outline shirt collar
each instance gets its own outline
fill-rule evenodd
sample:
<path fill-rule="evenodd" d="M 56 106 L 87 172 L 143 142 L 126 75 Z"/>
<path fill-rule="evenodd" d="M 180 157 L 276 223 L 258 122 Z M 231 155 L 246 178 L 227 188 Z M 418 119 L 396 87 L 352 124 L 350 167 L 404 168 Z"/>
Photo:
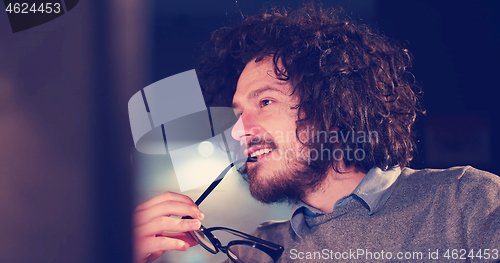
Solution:
<path fill-rule="evenodd" d="M 392 187 L 401 172 L 400 166 L 397 166 L 385 171 L 377 167 L 370 169 L 358 186 L 353 191 L 351 194 L 340 199 L 335 204 L 334 211 L 348 204 L 354 200 L 362 201 L 367 208 L 370 215 L 378 211 L 385 203 L 391 194 L 392 192 Z M 297 200 L 293 202 L 291 209 L 291 226 L 295 233 L 300 237 L 300 228 L 305 227 L 304 215 L 311 217 L 319 216 L 324 214 L 320 210 L 305 203 L 301 200 Z"/>
<path fill-rule="evenodd" d="M 356 195 L 366 203 L 369 209 L 369 214 L 372 214 L 378 211 L 385 203 L 389 197 L 392 192 L 392 187 L 394 183 L 400 174 L 401 170 L 399 166 L 384 171 L 378 167 L 372 168 L 366 175 L 358 186 L 354 190 L 351 195 Z"/>

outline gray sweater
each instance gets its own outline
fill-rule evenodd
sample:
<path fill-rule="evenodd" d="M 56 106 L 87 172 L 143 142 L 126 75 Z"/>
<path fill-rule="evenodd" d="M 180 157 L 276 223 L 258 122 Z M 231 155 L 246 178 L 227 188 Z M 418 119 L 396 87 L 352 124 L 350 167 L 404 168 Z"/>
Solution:
<path fill-rule="evenodd" d="M 285 251 L 278 262 L 414 262 L 500 262 L 500 177 L 468 166 L 440 170 L 430 169 L 422 170 L 404 169 L 395 183 L 393 192 L 383 207 L 370 216 L 367 209 L 359 202 L 354 202 L 334 212 L 316 217 L 305 217 L 306 229 L 302 230 L 304 234 L 302 238 L 297 237 L 290 225 L 290 221 L 266 222 L 260 225 L 254 233 L 258 237 L 285 246 Z"/>

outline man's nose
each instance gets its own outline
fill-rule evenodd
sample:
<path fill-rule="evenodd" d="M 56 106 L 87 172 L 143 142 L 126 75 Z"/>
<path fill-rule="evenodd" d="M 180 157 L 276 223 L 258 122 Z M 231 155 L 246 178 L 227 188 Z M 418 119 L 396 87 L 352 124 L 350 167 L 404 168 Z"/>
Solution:
<path fill-rule="evenodd" d="M 247 116 L 243 116 L 243 113 L 238 119 L 236 123 L 233 127 L 231 134 L 234 139 L 239 141 L 242 143 L 246 143 L 247 137 L 251 137 L 256 135 L 258 134 L 260 130 L 256 123 L 255 119 Z"/>

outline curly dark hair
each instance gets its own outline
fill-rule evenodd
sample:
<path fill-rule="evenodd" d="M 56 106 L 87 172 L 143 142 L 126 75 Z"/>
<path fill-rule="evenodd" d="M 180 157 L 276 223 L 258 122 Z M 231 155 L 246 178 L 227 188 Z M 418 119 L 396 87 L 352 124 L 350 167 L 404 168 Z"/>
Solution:
<path fill-rule="evenodd" d="M 299 116 L 306 116 L 297 120 L 297 133 L 311 124 L 315 131 L 338 131 L 317 133 L 302 143 L 316 149 L 325 148 L 325 144 L 330 149 L 340 149 L 347 155 L 362 150 L 363 158 L 342 159 L 346 167 L 354 165 L 366 172 L 374 166 L 386 169 L 396 165 L 406 167 L 412 159 L 415 146 L 412 134 L 412 127 L 418 114 L 424 112 L 420 102 L 421 91 L 409 70 L 412 59 L 411 54 L 398 43 L 369 28 L 365 25 L 359 25 L 350 19 L 341 8 L 324 8 L 318 5 L 309 3 L 296 10 L 289 10 L 285 8 L 274 8 L 264 13 L 248 17 L 232 28 L 223 28 L 213 33 L 208 49 L 199 66 L 198 74 L 207 105 L 214 106 L 230 106 L 235 92 L 238 79 L 246 64 L 252 60 L 259 60 L 266 56 L 272 56 L 276 75 L 291 82 L 300 100 L 298 107 Z M 325 169 L 331 165 L 338 172 L 336 162 L 316 158 L 310 165 L 319 169 Z M 367 134 L 377 138 L 366 138 Z"/>

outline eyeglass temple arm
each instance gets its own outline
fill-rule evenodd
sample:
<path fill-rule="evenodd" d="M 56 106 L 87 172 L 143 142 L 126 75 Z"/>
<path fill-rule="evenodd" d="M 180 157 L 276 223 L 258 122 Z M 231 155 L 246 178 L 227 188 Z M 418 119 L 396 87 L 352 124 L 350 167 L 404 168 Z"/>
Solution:
<path fill-rule="evenodd" d="M 195 203 L 198 207 L 204 200 L 223 179 L 227 173 L 234 165 L 245 162 L 256 162 L 258 158 L 254 157 L 250 157 L 246 158 L 240 159 L 232 163 L 223 170 L 220 174 L 214 181 L 203 193 L 195 202 Z"/>
<path fill-rule="evenodd" d="M 211 232 L 211 231 L 220 230 L 225 231 L 237 236 L 251 241 L 260 243 L 265 246 L 269 249 L 273 250 L 283 250 L 282 246 L 266 240 L 250 235 L 240 231 L 225 227 L 211 227 L 204 230 Z"/>

